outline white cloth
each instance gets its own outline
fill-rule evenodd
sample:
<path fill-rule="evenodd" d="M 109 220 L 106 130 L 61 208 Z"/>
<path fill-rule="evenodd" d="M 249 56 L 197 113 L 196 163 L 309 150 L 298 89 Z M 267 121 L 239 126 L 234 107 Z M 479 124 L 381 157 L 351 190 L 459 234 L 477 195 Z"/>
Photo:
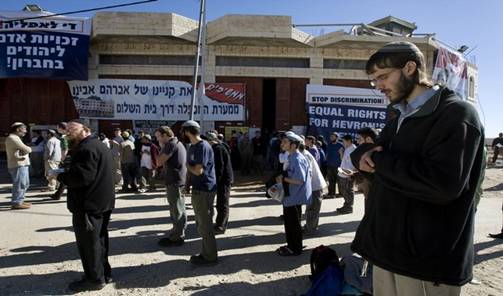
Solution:
<path fill-rule="evenodd" d="M 143 167 L 144 167 L 150 170 L 152 169 L 152 163 L 151 152 L 151 148 L 148 146 L 142 146 L 141 151 L 141 155 L 140 166 Z"/>
<path fill-rule="evenodd" d="M 340 168 L 343 169 L 352 171 L 356 171 L 356 170 L 352 163 L 350 158 L 350 154 L 355 150 L 356 146 L 352 144 L 352 145 L 346 148 L 345 148 L 344 152 L 343 157 Z M 346 175 L 339 172 L 338 175 L 339 177 L 346 178 L 350 177 Z"/>
<path fill-rule="evenodd" d="M 308 160 L 310 164 L 312 173 L 312 189 L 313 193 L 315 191 L 322 190 L 328 186 L 325 179 L 324 178 L 322 173 L 316 160 L 309 151 L 305 150 L 304 149 L 303 154 Z"/>
<path fill-rule="evenodd" d="M 286 171 L 288 167 L 288 159 L 289 153 L 285 151 L 279 154 L 279 161 L 283 166 L 283 170 Z"/>
<path fill-rule="evenodd" d="M 107 147 L 108 148 L 110 149 L 110 142 L 108 138 L 106 138 L 102 140 L 102 144 L 103 142 Z"/>
<path fill-rule="evenodd" d="M 44 153 L 44 159 L 56 162 L 60 162 L 62 158 L 62 154 L 60 141 L 57 137 L 53 136 L 47 141 Z"/>

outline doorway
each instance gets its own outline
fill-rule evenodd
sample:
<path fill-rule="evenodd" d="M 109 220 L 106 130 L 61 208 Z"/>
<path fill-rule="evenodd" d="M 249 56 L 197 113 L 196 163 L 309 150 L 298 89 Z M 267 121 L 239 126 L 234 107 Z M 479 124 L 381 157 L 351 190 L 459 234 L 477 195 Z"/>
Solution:
<path fill-rule="evenodd" d="M 270 132 L 276 129 L 276 79 L 263 79 L 263 91 L 262 114 L 262 132 L 266 131 Z"/>

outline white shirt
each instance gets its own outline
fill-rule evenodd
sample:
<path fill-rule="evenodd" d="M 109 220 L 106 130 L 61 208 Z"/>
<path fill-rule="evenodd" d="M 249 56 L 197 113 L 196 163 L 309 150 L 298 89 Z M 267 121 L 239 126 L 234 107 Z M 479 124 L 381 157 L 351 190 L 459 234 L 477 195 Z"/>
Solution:
<path fill-rule="evenodd" d="M 312 173 L 312 192 L 324 189 L 327 185 L 327 184 L 320 169 L 316 160 L 309 151 L 305 150 L 301 153 L 306 157 L 310 164 Z"/>
<path fill-rule="evenodd" d="M 279 161 L 282 165 L 283 163 L 283 170 L 286 171 L 288 167 L 288 159 L 289 153 L 285 151 L 279 154 Z"/>
<path fill-rule="evenodd" d="M 356 171 L 356 170 L 352 163 L 350 158 L 350 154 L 355 150 L 356 147 L 353 143 L 352 145 L 346 148 L 345 148 L 344 152 L 343 157 L 340 168 L 343 169 L 352 171 Z M 350 177 L 346 175 L 339 172 L 338 175 L 338 176 L 343 178 L 347 178 Z"/>
<path fill-rule="evenodd" d="M 141 167 L 144 167 L 148 169 L 152 169 L 152 163 L 151 152 L 151 148 L 148 146 L 142 145 L 141 152 L 141 159 L 140 163 Z"/>

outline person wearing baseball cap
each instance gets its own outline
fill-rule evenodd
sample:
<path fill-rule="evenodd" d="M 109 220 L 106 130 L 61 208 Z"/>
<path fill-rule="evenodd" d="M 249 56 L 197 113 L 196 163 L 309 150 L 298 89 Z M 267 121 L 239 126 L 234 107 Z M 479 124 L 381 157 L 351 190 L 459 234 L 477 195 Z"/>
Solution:
<path fill-rule="evenodd" d="M 190 262 L 195 265 L 211 265 L 216 264 L 218 259 L 217 248 L 211 214 L 217 187 L 216 181 L 214 153 L 209 143 L 201 139 L 200 130 L 200 126 L 196 121 L 189 120 L 182 124 L 182 135 L 191 142 L 187 154 L 187 161 L 186 165 L 189 175 L 189 182 L 192 188 L 192 201 L 198 233 L 202 238 L 202 248 L 200 254 L 191 256 Z"/>
<path fill-rule="evenodd" d="M 31 207 L 31 203 L 24 202 L 26 192 L 30 184 L 29 173 L 30 160 L 29 155 L 32 151 L 30 147 L 23 143 L 22 139 L 27 133 L 26 125 L 21 122 L 16 122 L 11 125 L 10 133 L 5 142 L 8 170 L 13 182 L 12 188 L 11 209 L 16 210 L 28 209 Z"/>
<path fill-rule="evenodd" d="M 471 281 L 474 260 L 473 233 L 475 210 L 474 199 L 483 168 L 484 132 L 476 110 L 472 105 L 464 101 L 450 89 L 444 86 L 432 84 L 428 77 L 425 58 L 417 46 L 410 42 L 393 42 L 385 45 L 369 57 L 366 66 L 366 71 L 374 87 L 385 95 L 399 112 L 398 116 L 389 120 L 374 145 L 368 145 L 356 148 L 349 156 L 358 170 L 375 175 L 369 194 L 365 215 L 359 225 L 351 249 L 373 264 L 373 292 L 375 296 L 416 295 L 461 295 L 461 286 Z"/>
<path fill-rule="evenodd" d="M 300 153 L 298 149 L 303 140 L 302 138 L 293 132 L 287 131 L 281 142 L 281 149 L 288 152 L 288 166 L 286 172 L 282 175 L 277 176 L 276 183 L 282 183 L 284 187 L 288 187 L 288 190 L 285 190 L 285 197 L 282 202 L 283 206 L 283 212 L 286 240 L 287 244 L 277 249 L 276 252 L 281 256 L 299 256 L 302 252 L 302 236 L 301 217 L 303 204 L 311 205 L 312 189 L 312 171 L 308 160 Z"/>

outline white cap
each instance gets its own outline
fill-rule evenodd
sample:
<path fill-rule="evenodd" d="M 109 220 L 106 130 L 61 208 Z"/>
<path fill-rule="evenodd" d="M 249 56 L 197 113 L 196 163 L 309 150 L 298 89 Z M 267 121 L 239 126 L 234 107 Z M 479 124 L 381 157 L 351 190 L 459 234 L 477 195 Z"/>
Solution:
<path fill-rule="evenodd" d="M 195 127 L 199 129 L 200 129 L 200 126 L 196 121 L 190 120 L 187 121 L 182 124 L 182 127 Z"/>

